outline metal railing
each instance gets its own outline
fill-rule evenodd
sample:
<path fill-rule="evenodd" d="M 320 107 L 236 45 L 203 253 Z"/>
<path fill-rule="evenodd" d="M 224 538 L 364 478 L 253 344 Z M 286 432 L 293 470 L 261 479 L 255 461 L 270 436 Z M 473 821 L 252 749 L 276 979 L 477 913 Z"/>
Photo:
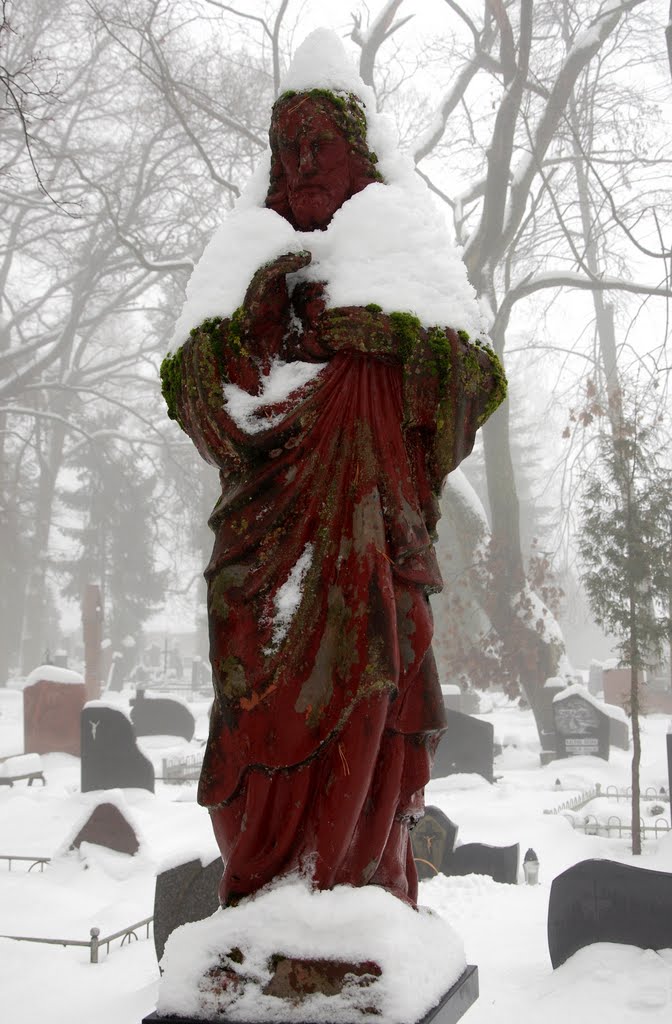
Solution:
<path fill-rule="evenodd" d="M 543 814 L 559 814 L 569 810 L 578 810 L 596 798 L 602 796 L 601 784 L 597 783 L 593 788 L 583 791 L 576 796 L 565 801 L 561 804 L 551 809 L 545 809 Z"/>
<path fill-rule="evenodd" d="M 587 814 L 581 822 L 573 816 L 566 813 L 564 815 L 570 822 L 575 830 L 582 832 L 587 835 L 599 836 L 611 838 L 612 834 L 618 832 L 618 838 L 623 838 L 624 833 L 628 834 L 632 833 L 632 824 L 624 823 L 621 818 L 616 815 L 611 815 L 606 822 L 602 822 L 593 814 Z M 667 820 L 663 818 L 657 818 L 653 825 L 646 825 L 640 817 L 640 832 L 642 839 L 656 838 L 667 833 L 672 830 Z"/>
<path fill-rule="evenodd" d="M 99 963 L 99 951 L 102 946 L 106 946 L 108 956 L 110 951 L 110 943 L 121 937 L 120 949 L 127 940 L 138 939 L 137 930 L 146 927 L 146 938 L 149 937 L 150 926 L 153 921 L 153 915 L 109 935 L 100 938 L 100 929 L 96 927 L 90 928 L 90 940 L 58 939 L 9 935 L 4 935 L 0 937 L 17 941 L 77 947 L 88 947 L 90 963 L 95 964 Z"/>
<path fill-rule="evenodd" d="M 36 865 L 40 865 L 40 872 L 43 872 L 45 864 L 49 864 L 51 861 L 51 857 L 41 857 L 17 855 L 0 855 L 0 861 L 6 861 L 8 864 L 8 870 L 11 871 L 13 862 L 29 862 L 31 866 L 27 869 L 29 873 Z"/>
<path fill-rule="evenodd" d="M 166 758 L 162 759 L 162 772 L 158 779 L 169 784 L 178 784 L 191 781 L 198 781 L 203 763 L 203 754 L 197 754 L 182 758 Z"/>
<path fill-rule="evenodd" d="M 606 789 L 603 795 L 611 799 L 616 799 L 618 803 L 621 800 L 630 800 L 632 797 L 632 787 L 623 788 L 619 788 L 614 785 L 609 785 Z M 664 787 L 658 792 L 654 787 L 650 786 L 640 792 L 640 799 L 651 800 L 656 800 L 665 803 L 670 801 L 670 796 Z"/>

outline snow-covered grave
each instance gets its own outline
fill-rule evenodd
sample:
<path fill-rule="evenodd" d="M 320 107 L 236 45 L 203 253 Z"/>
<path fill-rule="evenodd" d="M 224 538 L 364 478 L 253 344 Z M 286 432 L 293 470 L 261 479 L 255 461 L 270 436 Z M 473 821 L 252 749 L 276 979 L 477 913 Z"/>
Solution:
<path fill-rule="evenodd" d="M 600 1014 L 619 1024 L 668 1023 L 672 1013 L 672 949 L 655 952 L 613 944 L 598 944 L 582 949 L 554 972 L 551 967 L 546 938 L 548 895 L 553 878 L 581 859 L 601 857 L 672 873 L 672 832 L 645 838 L 643 857 L 632 858 L 627 837 L 590 836 L 572 827 L 572 813 L 582 817 L 589 805 L 574 812 L 545 814 L 600 784 L 604 795 L 611 786 L 624 791 L 630 783 L 630 753 L 613 748 L 608 762 L 584 755 L 539 766 L 540 748 L 532 715 L 502 697 L 482 696 L 483 717 L 506 742 L 494 765 L 499 781 L 492 786 L 479 776 L 459 775 L 430 782 L 425 797 L 459 824 L 461 841 L 533 847 L 540 860 L 540 885 L 509 885 L 497 884 L 487 876 L 436 877 L 421 884 L 420 900 L 462 939 L 467 961 L 479 965 L 480 997 L 464 1018 L 470 1024 L 536 1024 L 542 1011 L 545 1024 L 564 1024 L 570 1011 L 573 1024 L 590 1024 Z M 132 857 L 88 844 L 69 852 L 69 840 L 101 795 L 79 793 L 79 759 L 62 753 L 41 756 L 47 786 L 29 788 L 24 781 L 0 790 L 0 934 L 88 940 L 92 926 L 105 936 L 152 915 L 156 872 L 198 856 L 205 865 L 218 855 L 207 813 L 195 803 L 195 783 L 176 786 L 157 781 L 156 795 L 137 790 L 107 791 L 103 796 L 120 808 L 139 833 L 140 851 Z M 90 963 L 89 949 L 0 940 L 0 990 L 3 1005 L 11 1006 L 11 1024 L 34 1024 L 44 1018 L 55 1024 L 137 1024 L 157 1006 L 159 973 L 153 943 L 142 929 L 136 941 L 101 948 L 98 966 Z M 653 714 L 643 720 L 642 788 L 657 792 L 667 785 L 666 746 L 667 718 Z M 193 743 L 169 737 L 142 737 L 137 742 L 160 776 L 163 758 L 196 755 L 206 732 L 208 702 L 189 703 L 198 723 Z M 0 758 L 22 753 L 22 695 L 19 689 L 0 689 Z M 390 955 L 402 954 L 408 939 L 406 926 L 392 914 L 386 920 Z M 345 922 L 353 906 L 346 901 L 331 913 L 331 925 L 346 943 L 353 927 Z M 429 992 L 442 952 L 434 949 L 427 961 L 430 976 L 415 981 Z M 6 863 L 10 855 L 52 859 L 43 869 L 27 870 L 31 862 Z M 368 895 L 354 890 L 351 898 L 369 913 Z M 128 694 L 105 698 L 128 711 Z M 627 813 L 627 802 L 608 801 L 622 819 Z"/>

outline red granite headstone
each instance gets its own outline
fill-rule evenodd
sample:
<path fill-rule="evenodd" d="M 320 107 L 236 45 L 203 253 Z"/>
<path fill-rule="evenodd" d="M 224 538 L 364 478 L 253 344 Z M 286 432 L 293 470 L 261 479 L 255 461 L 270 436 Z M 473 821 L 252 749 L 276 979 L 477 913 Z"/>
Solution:
<path fill-rule="evenodd" d="M 135 854 L 139 848 L 139 842 L 135 831 L 118 808 L 110 803 L 100 803 L 93 811 L 71 844 L 71 848 L 79 848 L 82 842 L 99 845 L 119 852 L 131 855 Z"/>
<path fill-rule="evenodd" d="M 48 665 L 35 669 L 28 678 L 28 683 L 23 692 L 24 718 L 24 752 L 43 754 L 55 752 L 63 752 L 80 756 L 80 714 L 86 700 L 86 691 L 83 678 L 78 673 Z"/>

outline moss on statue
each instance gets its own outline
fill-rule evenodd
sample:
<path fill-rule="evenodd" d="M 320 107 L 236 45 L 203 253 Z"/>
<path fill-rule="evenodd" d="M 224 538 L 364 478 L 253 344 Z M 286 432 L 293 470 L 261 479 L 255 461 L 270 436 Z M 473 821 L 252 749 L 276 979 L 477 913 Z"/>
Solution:
<path fill-rule="evenodd" d="M 160 371 L 162 394 L 166 402 L 168 415 L 172 419 L 184 430 L 184 426 L 178 412 L 178 406 L 183 377 L 183 352 L 181 348 L 174 353 L 166 355 L 161 364 Z"/>
<path fill-rule="evenodd" d="M 477 421 L 479 428 L 493 414 L 506 397 L 508 388 L 507 379 L 501 362 L 494 350 L 486 348 L 490 361 L 490 371 L 494 380 L 494 385 L 485 408 Z"/>

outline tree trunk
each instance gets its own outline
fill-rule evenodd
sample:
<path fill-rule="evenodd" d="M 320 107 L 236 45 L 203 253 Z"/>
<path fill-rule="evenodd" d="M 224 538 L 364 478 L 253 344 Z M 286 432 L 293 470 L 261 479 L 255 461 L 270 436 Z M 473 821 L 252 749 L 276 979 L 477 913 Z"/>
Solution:
<path fill-rule="evenodd" d="M 633 740 L 633 752 L 631 770 L 632 804 L 632 855 L 641 855 L 640 799 L 640 776 L 641 744 L 639 720 L 639 687 L 638 670 L 636 665 L 631 665 L 631 677 L 630 694 Z"/>
<path fill-rule="evenodd" d="M 537 614 L 526 614 L 523 608 L 515 606 L 524 596 L 526 584 L 520 534 L 518 501 L 509 435 L 509 403 L 507 399 L 483 427 L 486 476 L 492 523 L 491 563 L 492 569 L 491 585 L 483 590 L 484 607 L 506 650 L 507 660 L 517 674 L 534 715 L 542 746 L 544 733 L 548 731 L 543 698 L 543 687 L 547 679 L 558 674 L 559 661 L 564 649 L 562 644 L 550 641 L 545 631 L 537 629 Z"/>

